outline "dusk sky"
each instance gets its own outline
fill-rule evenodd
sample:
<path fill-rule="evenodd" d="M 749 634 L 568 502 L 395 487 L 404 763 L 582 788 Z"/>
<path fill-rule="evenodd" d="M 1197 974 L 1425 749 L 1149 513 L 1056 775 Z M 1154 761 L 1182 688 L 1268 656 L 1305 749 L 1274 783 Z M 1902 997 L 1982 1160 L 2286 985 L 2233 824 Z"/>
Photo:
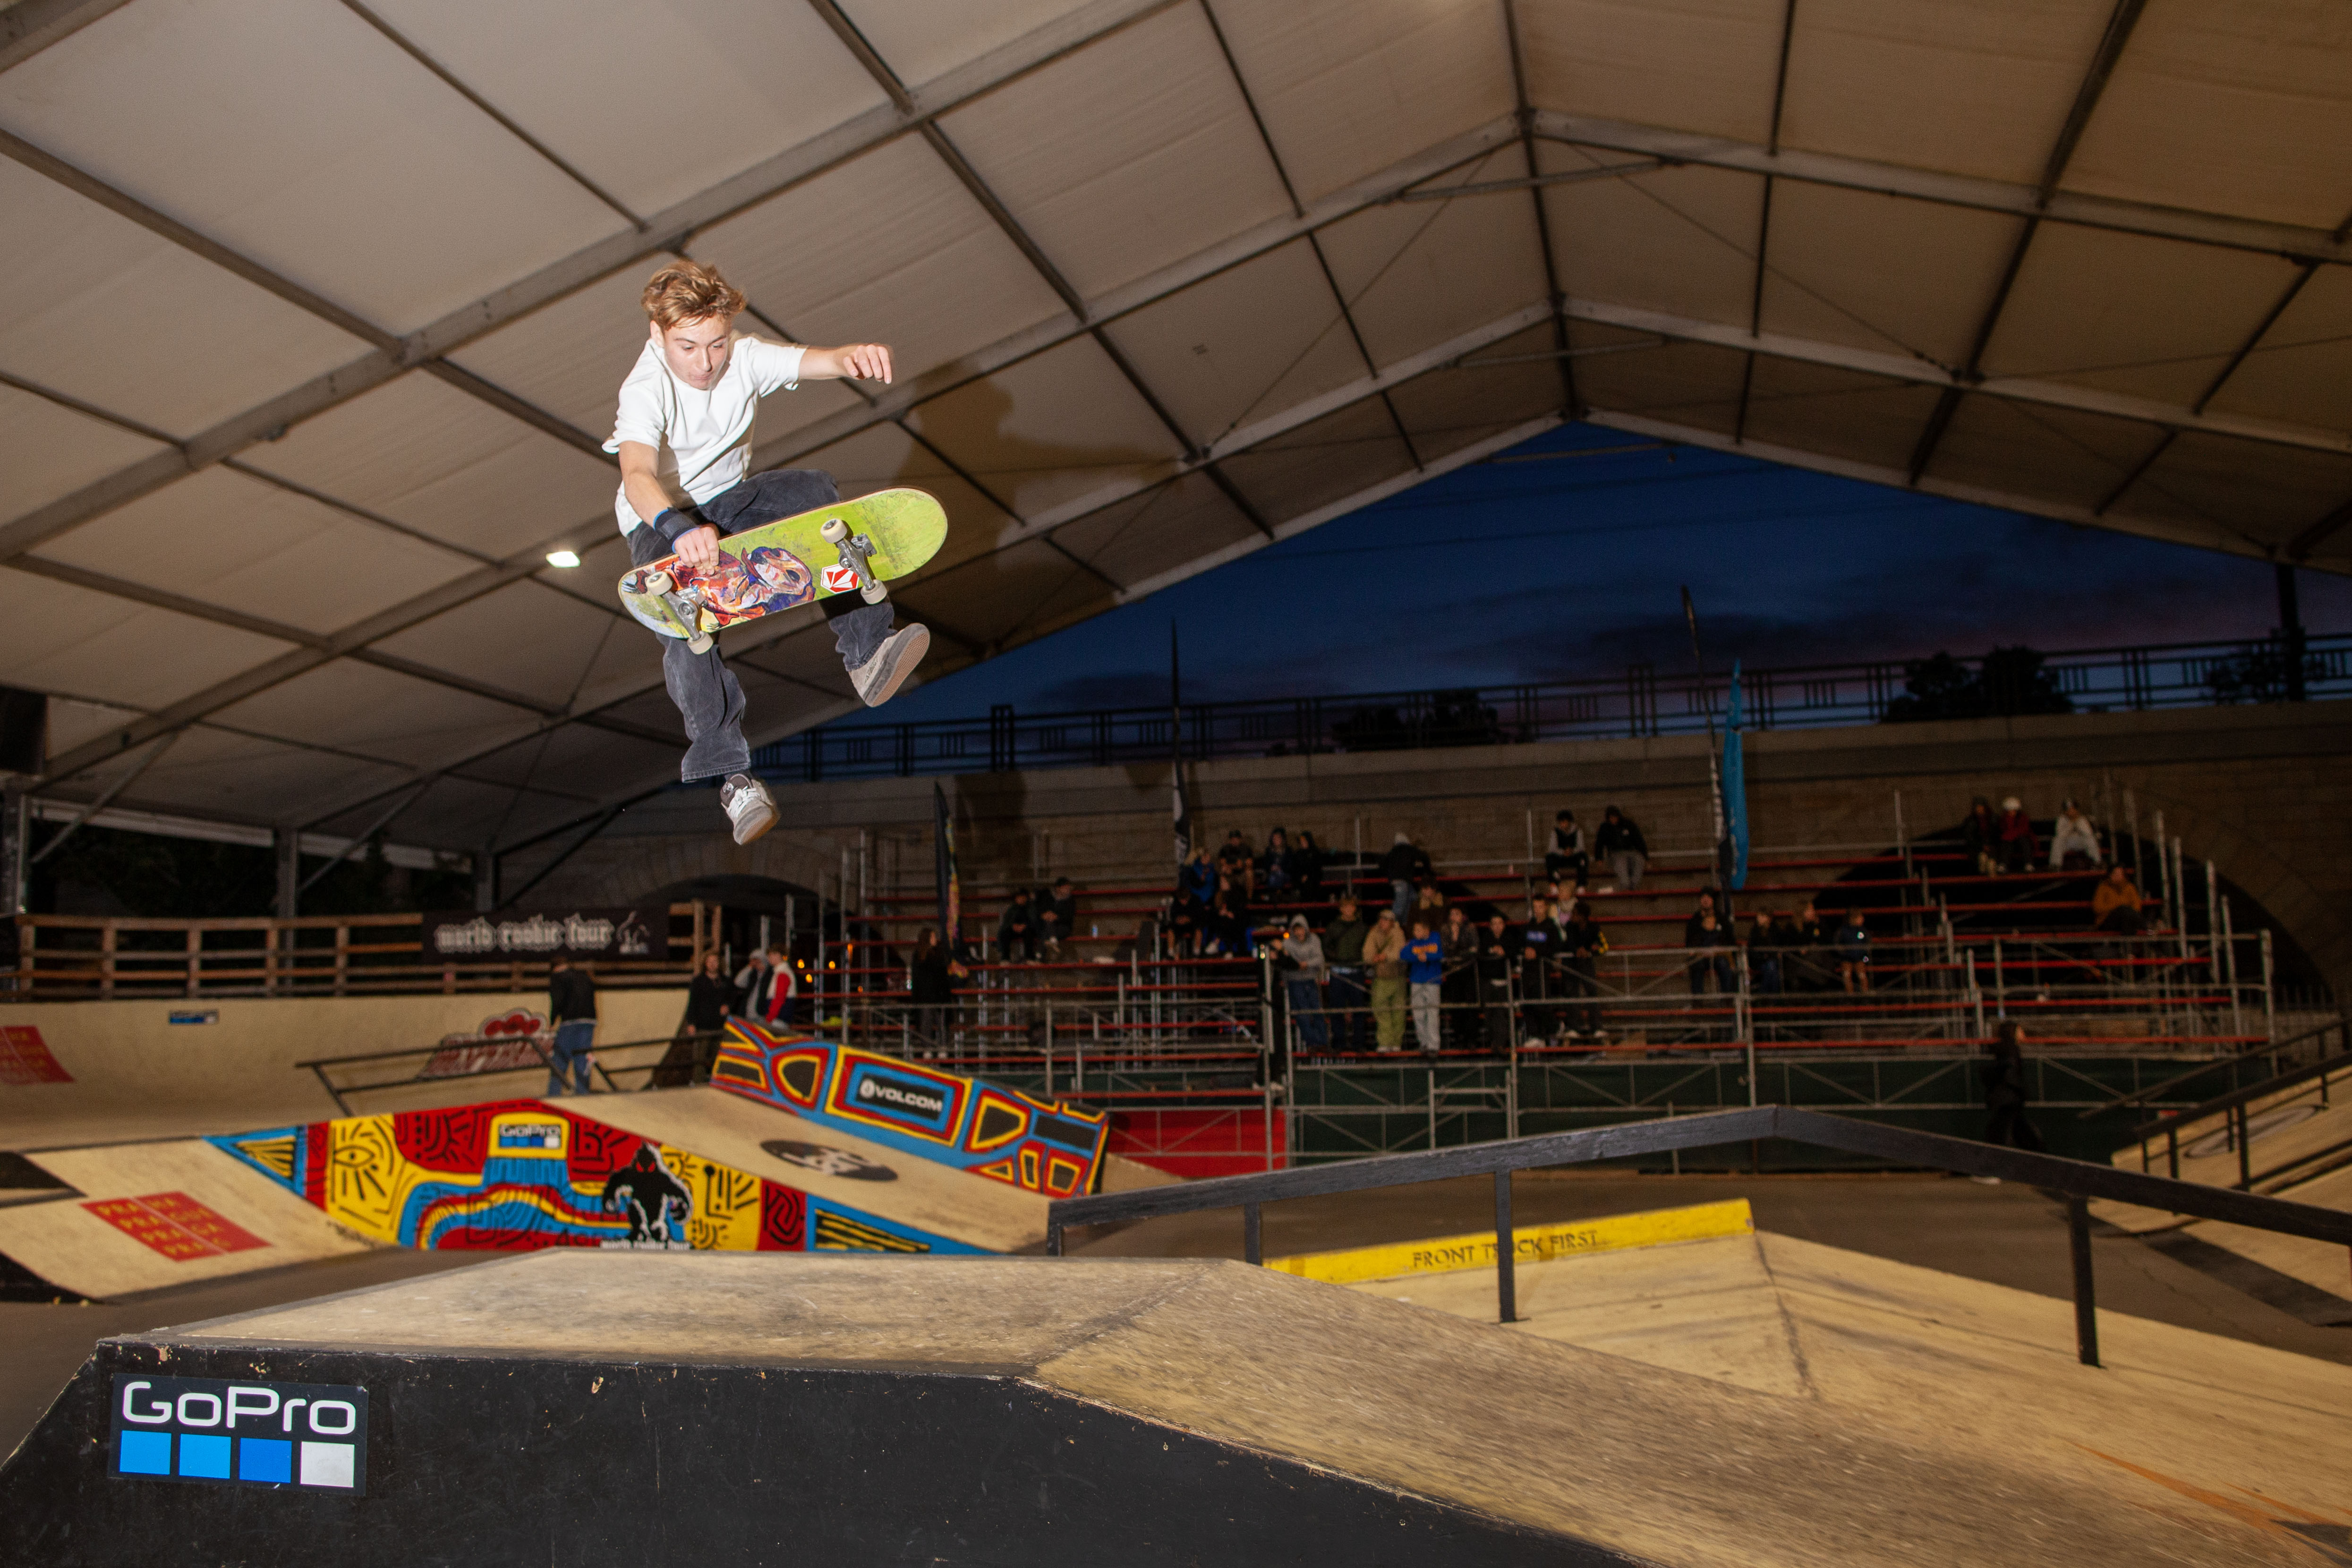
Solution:
<path fill-rule="evenodd" d="M 1339 694 L 1612 676 L 1645 658 L 1668 670 L 1689 660 L 1677 589 L 1693 591 L 1710 666 L 1844 663 L 2023 643 L 2044 651 L 2140 643 L 2263 637 L 2278 620 L 2273 572 L 2268 563 L 1902 491 L 1695 447 L 1531 459 L 1578 449 L 1649 445 L 1620 432 L 1581 425 L 1562 429 L 897 699 L 887 716 L 897 721 L 976 717 L 1004 701 L 1027 713 L 1165 701 L 1170 619 L 1180 627 L 1187 700 Z M 2352 581 L 2306 571 L 2300 576 L 2303 621 L 2313 634 L 2352 627 Z"/>

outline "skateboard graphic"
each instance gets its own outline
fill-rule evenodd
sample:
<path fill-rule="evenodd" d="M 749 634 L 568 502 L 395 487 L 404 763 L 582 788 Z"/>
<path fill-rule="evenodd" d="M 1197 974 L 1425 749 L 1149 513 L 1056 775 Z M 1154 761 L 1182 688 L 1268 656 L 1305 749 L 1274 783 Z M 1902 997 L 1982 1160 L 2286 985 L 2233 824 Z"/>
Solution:
<path fill-rule="evenodd" d="M 834 595 L 857 593 L 869 604 L 887 597 L 884 583 L 919 569 L 937 552 L 946 535 L 946 514 L 933 496 L 912 489 L 892 489 L 769 522 L 721 539 L 718 563 L 709 568 L 688 567 L 675 554 L 625 574 L 619 583 L 620 600 L 634 616 L 662 636 L 686 639 L 695 654 L 708 651 L 718 630 Z"/>

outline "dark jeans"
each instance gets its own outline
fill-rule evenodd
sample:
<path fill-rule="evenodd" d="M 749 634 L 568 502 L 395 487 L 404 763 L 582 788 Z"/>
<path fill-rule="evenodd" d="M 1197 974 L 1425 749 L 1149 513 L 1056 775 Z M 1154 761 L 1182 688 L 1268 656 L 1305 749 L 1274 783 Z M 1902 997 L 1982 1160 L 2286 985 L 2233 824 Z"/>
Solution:
<path fill-rule="evenodd" d="M 551 1074 L 544 1096 L 558 1097 L 564 1093 L 567 1073 L 575 1079 L 577 1094 L 592 1093 L 591 1066 L 588 1058 L 593 1043 L 594 1020 L 577 1020 L 558 1024 L 551 1052 Z"/>
<path fill-rule="evenodd" d="M 1363 967 L 1331 968 L 1328 973 L 1328 1007 L 1333 1016 L 1333 1044 L 1342 1051 L 1360 1052 L 1367 1048 L 1369 991 Z"/>
<path fill-rule="evenodd" d="M 681 763 L 680 777 L 687 782 L 741 772 L 749 766 L 750 750 L 742 733 L 746 702 L 740 684 L 715 645 L 704 654 L 694 654 L 684 639 L 662 637 L 666 690 L 682 715 L 689 744 Z M 815 470 L 775 470 L 751 476 L 698 508 L 723 537 L 832 503 L 840 498 L 830 475 Z M 888 600 L 869 606 L 855 593 L 827 596 L 821 601 L 845 670 L 864 665 L 891 631 L 894 615 Z M 645 567 L 674 552 L 653 527 L 640 525 L 625 535 L 634 565 Z"/>
<path fill-rule="evenodd" d="M 1484 1006 L 1484 1044 L 1486 1050 L 1495 1055 L 1507 1055 L 1511 1046 L 1511 1005 L 1510 984 L 1507 979 L 1483 981 L 1480 986 Z"/>
<path fill-rule="evenodd" d="M 2045 1147 L 2043 1140 L 2026 1119 L 2024 1103 L 2008 1103 L 1989 1106 L 1990 1117 L 1985 1141 L 1995 1145 L 2012 1145 L 2029 1152 L 2042 1152 Z"/>
<path fill-rule="evenodd" d="M 1588 961 L 1571 961 L 1561 965 L 1557 981 L 1560 995 L 1580 1000 L 1566 1010 L 1568 1028 L 1572 1032 L 1598 1035 L 1601 1032 L 1601 1007 L 1599 1002 L 1600 987 L 1591 963 Z"/>
<path fill-rule="evenodd" d="M 1318 1054 L 1328 1049 L 1328 1030 L 1319 987 L 1312 979 L 1292 976 L 1284 980 L 1290 1016 L 1296 1024 L 1298 1047 L 1303 1051 Z"/>

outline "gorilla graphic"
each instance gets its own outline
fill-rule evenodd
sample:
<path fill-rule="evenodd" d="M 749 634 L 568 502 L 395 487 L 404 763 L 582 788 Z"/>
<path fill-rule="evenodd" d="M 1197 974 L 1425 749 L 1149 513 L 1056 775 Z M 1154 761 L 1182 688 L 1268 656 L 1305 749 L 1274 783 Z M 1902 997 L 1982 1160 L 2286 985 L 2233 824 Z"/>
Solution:
<path fill-rule="evenodd" d="M 666 1244 L 685 1239 L 684 1223 L 692 1207 L 689 1191 L 661 1163 L 651 1144 L 642 1142 L 629 1163 L 614 1171 L 604 1186 L 604 1210 L 628 1217 L 630 1244 Z"/>

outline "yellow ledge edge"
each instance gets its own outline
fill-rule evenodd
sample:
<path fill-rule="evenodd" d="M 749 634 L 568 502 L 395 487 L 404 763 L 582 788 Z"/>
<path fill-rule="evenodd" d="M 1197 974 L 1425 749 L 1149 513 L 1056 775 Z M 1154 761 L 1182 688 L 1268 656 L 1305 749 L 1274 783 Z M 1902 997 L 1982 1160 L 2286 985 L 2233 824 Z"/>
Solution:
<path fill-rule="evenodd" d="M 1754 1226 L 1748 1199 L 1740 1199 L 1616 1215 L 1585 1221 L 1515 1228 L 1515 1258 L 1521 1264 L 1592 1253 L 1753 1233 Z M 1495 1267 L 1496 1233 L 1484 1232 L 1417 1241 L 1265 1259 L 1266 1268 L 1321 1281 L 1340 1284 L 1431 1273 Z"/>

